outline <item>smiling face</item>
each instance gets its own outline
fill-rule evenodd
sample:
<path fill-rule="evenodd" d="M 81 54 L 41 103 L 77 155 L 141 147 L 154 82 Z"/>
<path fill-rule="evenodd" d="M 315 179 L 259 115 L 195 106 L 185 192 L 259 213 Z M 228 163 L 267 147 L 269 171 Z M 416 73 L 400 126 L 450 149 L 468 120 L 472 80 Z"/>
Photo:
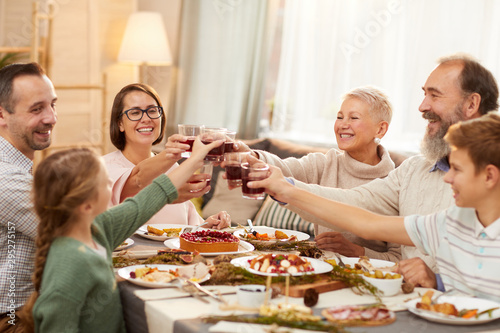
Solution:
<path fill-rule="evenodd" d="M 10 143 L 29 158 L 33 160 L 35 151 L 45 149 L 50 145 L 52 132 L 57 120 L 57 114 L 55 108 L 55 103 L 57 99 L 54 88 L 50 80 L 45 76 L 27 75 L 23 75 L 16 78 L 13 82 L 13 91 L 12 98 L 14 107 L 12 115 L 4 109 L 0 109 L 1 113 L 2 136 L 7 139 Z"/>
<path fill-rule="evenodd" d="M 483 171 L 476 172 L 475 166 L 470 158 L 467 149 L 452 149 L 450 155 L 450 169 L 443 178 L 445 182 L 451 185 L 456 205 L 460 207 L 472 207 L 476 208 L 484 199 L 485 192 L 481 180 L 484 178 Z"/>
<path fill-rule="evenodd" d="M 143 114 L 142 119 L 138 121 L 132 121 L 124 114 L 121 118 L 119 126 L 121 132 L 125 133 L 126 147 L 135 147 L 146 146 L 151 147 L 153 143 L 160 135 L 162 123 L 162 118 L 154 119 L 150 119 L 147 114 Z M 158 106 L 153 97 L 141 91 L 134 90 L 128 93 L 123 100 L 123 108 L 122 112 L 134 108 L 146 109 L 152 106 Z"/>
<path fill-rule="evenodd" d="M 370 111 L 370 105 L 356 98 L 346 98 L 342 104 L 335 123 L 334 128 L 339 149 L 346 151 L 352 157 L 360 161 L 364 160 L 366 156 L 371 156 L 376 149 L 377 145 L 374 140 L 379 130 L 379 123 L 373 120 Z"/>
<path fill-rule="evenodd" d="M 419 108 L 422 113 L 422 117 L 429 121 L 424 138 L 422 142 L 422 152 L 429 160 L 434 162 L 440 158 L 448 155 L 449 151 L 448 144 L 442 139 L 451 125 L 461 120 L 465 119 L 465 99 L 459 83 L 459 78 L 463 65 L 459 63 L 452 63 L 450 64 L 441 64 L 430 74 L 423 88 L 425 96 Z"/>

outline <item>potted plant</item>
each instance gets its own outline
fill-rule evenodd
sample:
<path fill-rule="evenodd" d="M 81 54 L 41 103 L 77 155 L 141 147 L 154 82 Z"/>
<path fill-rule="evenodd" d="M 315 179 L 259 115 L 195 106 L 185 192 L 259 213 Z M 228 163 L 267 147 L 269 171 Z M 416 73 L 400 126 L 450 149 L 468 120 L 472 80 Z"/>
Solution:
<path fill-rule="evenodd" d="M 18 61 L 23 58 L 23 54 L 15 53 L 2 53 L 4 54 L 0 54 L 0 68 L 2 68 L 12 63 L 14 63 Z"/>

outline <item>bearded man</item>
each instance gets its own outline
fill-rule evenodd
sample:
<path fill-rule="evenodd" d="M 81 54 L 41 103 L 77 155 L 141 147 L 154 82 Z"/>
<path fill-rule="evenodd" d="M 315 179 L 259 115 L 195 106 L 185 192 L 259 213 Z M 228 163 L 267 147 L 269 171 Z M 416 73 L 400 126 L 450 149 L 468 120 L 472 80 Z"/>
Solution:
<path fill-rule="evenodd" d="M 415 214 L 426 215 L 446 209 L 454 203 L 452 189 L 442 179 L 449 168 L 448 157 L 450 150 L 443 138 L 449 127 L 460 120 L 466 120 L 478 117 L 498 108 L 498 87 L 492 74 L 478 62 L 465 55 L 455 55 L 450 57 L 440 59 L 437 66 L 431 73 L 423 86 L 424 98 L 419 108 L 424 119 L 428 120 L 428 124 L 421 148 L 422 155 L 414 156 L 405 161 L 385 178 L 374 180 L 364 185 L 349 190 L 323 187 L 295 181 L 295 185 L 321 196 L 334 200 L 361 207 L 376 213 L 387 215 L 406 216 Z M 403 259 L 399 264 L 399 270 L 406 280 L 417 286 L 439 288 L 439 278 L 436 265 L 433 259 L 423 254 L 415 248 L 402 246 Z M 332 243 L 329 231 L 315 237 L 318 247 L 328 250 Z M 288 204 L 287 208 L 300 214 L 305 220 L 329 227 L 325 222 Z"/>

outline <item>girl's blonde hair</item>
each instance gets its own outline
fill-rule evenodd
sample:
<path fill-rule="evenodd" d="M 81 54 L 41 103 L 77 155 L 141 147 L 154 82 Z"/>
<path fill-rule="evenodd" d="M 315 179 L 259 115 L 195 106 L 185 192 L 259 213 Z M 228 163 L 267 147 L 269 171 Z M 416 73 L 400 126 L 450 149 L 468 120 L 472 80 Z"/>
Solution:
<path fill-rule="evenodd" d="M 40 163 L 35 171 L 32 194 L 35 211 L 39 218 L 38 235 L 36 241 L 35 267 L 33 277 L 33 282 L 35 290 L 23 309 L 26 331 L 33 331 L 33 326 L 32 310 L 40 291 L 43 273 L 50 246 L 55 238 L 62 235 L 75 216 L 75 211 L 81 204 L 97 195 L 97 191 L 99 179 L 98 175 L 102 166 L 99 155 L 87 148 L 75 148 L 57 152 L 49 156 Z"/>

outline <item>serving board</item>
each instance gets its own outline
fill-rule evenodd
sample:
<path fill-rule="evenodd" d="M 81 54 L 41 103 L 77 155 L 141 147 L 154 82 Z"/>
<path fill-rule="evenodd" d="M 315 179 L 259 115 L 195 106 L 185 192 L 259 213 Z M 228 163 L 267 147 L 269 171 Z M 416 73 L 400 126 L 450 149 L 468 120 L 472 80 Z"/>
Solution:
<path fill-rule="evenodd" d="M 289 287 L 289 297 L 304 297 L 305 291 L 311 288 L 315 290 L 319 293 L 323 293 L 348 287 L 344 282 L 340 281 L 335 281 L 321 280 L 313 283 L 300 285 L 294 285 Z M 286 294 L 286 289 L 285 284 L 280 284 L 281 294 L 284 295 Z"/>

